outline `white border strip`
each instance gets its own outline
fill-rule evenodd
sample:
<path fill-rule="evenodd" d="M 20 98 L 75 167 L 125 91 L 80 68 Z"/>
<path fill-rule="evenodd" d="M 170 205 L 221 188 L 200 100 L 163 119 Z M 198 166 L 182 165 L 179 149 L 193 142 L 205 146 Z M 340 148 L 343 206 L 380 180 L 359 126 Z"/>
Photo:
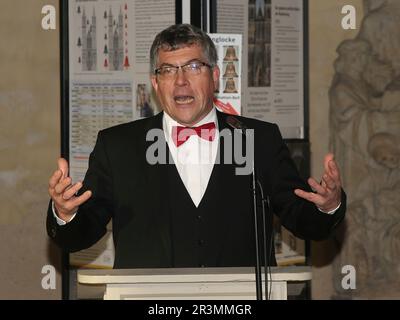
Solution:
<path fill-rule="evenodd" d="M 190 24 L 191 23 L 190 14 L 191 11 L 190 0 L 182 0 L 182 23 L 186 23 Z"/>

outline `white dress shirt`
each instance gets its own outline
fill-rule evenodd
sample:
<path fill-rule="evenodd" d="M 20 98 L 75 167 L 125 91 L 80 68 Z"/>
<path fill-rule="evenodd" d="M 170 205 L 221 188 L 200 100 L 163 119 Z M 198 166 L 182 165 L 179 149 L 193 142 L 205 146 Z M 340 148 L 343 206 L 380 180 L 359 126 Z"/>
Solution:
<path fill-rule="evenodd" d="M 219 134 L 217 117 L 215 107 L 201 120 L 194 126 L 200 126 L 206 123 L 214 122 L 216 127 L 214 141 L 205 140 L 197 135 L 192 135 L 184 143 L 177 147 L 172 138 L 172 127 L 181 125 L 164 112 L 163 123 L 163 129 L 168 146 L 174 162 L 181 179 L 195 206 L 198 207 L 207 188 L 215 162 L 217 154 Z"/>

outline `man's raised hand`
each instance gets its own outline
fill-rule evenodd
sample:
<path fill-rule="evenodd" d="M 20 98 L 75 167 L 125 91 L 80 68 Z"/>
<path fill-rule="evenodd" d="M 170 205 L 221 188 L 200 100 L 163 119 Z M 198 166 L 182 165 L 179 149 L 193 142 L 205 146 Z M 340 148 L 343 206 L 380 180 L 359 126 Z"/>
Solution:
<path fill-rule="evenodd" d="M 53 201 L 56 212 L 59 218 L 60 218 L 66 222 L 69 222 L 78 209 L 81 204 L 85 202 L 91 197 L 92 193 L 89 189 L 77 198 L 76 193 L 82 188 L 82 183 L 78 182 L 72 185 L 72 179 L 68 175 L 68 162 L 63 158 L 58 158 L 58 168 L 49 179 L 49 186 L 48 191 L 50 196 Z"/>
<path fill-rule="evenodd" d="M 324 163 L 324 167 L 325 171 L 319 184 L 315 179 L 311 178 L 308 179 L 308 183 L 314 192 L 307 192 L 303 190 L 299 189 L 295 189 L 294 191 L 296 195 L 309 201 L 314 203 L 319 209 L 325 212 L 331 211 L 337 208 L 341 201 L 341 184 L 340 173 L 337 165 L 334 159 L 334 155 L 330 153 L 325 156 Z"/>

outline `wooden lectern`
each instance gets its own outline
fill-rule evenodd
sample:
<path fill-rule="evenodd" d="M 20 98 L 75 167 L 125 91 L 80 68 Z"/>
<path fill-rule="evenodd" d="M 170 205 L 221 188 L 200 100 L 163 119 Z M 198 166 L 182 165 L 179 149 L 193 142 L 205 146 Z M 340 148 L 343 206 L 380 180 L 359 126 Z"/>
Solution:
<path fill-rule="evenodd" d="M 101 286 L 105 287 L 104 300 L 136 299 L 157 300 L 169 300 L 173 299 L 180 300 L 188 299 L 193 300 L 236 300 L 256 300 L 256 290 L 254 268 L 245 268 L 197 268 L 133 269 L 107 270 L 78 270 L 78 281 L 80 285 Z M 311 267 L 301 267 L 271 267 L 271 279 L 268 275 L 268 286 L 271 293 L 270 300 L 287 300 L 287 282 L 302 282 L 311 280 Z M 264 288 L 264 274 L 263 276 L 263 290 Z"/>

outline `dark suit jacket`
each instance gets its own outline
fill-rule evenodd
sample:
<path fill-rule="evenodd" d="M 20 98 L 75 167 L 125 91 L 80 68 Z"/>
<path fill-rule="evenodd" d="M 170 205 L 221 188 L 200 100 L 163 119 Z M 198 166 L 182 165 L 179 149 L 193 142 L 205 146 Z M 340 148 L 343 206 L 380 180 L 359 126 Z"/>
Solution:
<path fill-rule="evenodd" d="M 88 248 L 99 240 L 105 233 L 108 222 L 113 218 L 113 235 L 116 257 L 114 267 L 121 268 L 146 267 L 175 267 L 171 259 L 171 243 L 174 237 L 168 216 L 168 186 L 162 173 L 162 165 L 150 165 L 146 160 L 146 149 L 154 142 L 146 141 L 146 135 L 149 130 L 155 128 L 162 129 L 162 113 L 155 116 L 100 131 L 95 147 L 89 159 L 89 166 L 81 193 L 88 189 L 93 191 L 92 197 L 80 207 L 76 217 L 69 223 L 62 227 L 57 224 L 49 205 L 47 224 L 48 234 L 65 250 L 72 252 Z M 296 196 L 293 191 L 296 188 L 310 190 L 307 184 L 300 178 L 286 146 L 276 125 L 253 119 L 238 117 L 249 128 L 254 129 L 255 143 L 255 160 L 258 177 L 264 188 L 264 192 L 270 196 L 273 212 L 279 216 L 282 224 L 295 235 L 303 239 L 318 240 L 328 237 L 336 226 L 344 217 L 346 205 L 346 196 L 342 190 L 342 206 L 332 215 L 322 213 L 312 204 Z M 232 186 L 232 181 L 227 182 L 219 180 L 218 190 L 214 188 L 217 180 L 214 176 L 207 187 L 214 193 L 220 192 L 221 197 L 228 198 L 224 190 L 228 190 L 232 195 L 232 206 L 226 214 L 220 204 L 209 207 L 220 212 L 213 212 L 213 216 L 222 216 L 225 222 L 232 218 L 232 222 L 228 227 L 219 222 L 212 222 L 212 226 L 220 229 L 216 242 L 223 242 L 213 255 L 223 257 L 215 262 L 210 262 L 210 266 L 226 266 L 251 265 L 253 261 L 247 257 L 243 258 L 252 247 L 249 217 L 252 211 L 251 198 L 241 201 L 241 192 L 249 187 L 240 176 L 235 183 L 243 189 Z M 219 128 L 232 130 L 226 123 L 226 115 L 217 111 Z M 215 165 L 213 171 L 224 170 L 224 167 Z M 213 201 L 218 202 L 217 196 Z"/>

